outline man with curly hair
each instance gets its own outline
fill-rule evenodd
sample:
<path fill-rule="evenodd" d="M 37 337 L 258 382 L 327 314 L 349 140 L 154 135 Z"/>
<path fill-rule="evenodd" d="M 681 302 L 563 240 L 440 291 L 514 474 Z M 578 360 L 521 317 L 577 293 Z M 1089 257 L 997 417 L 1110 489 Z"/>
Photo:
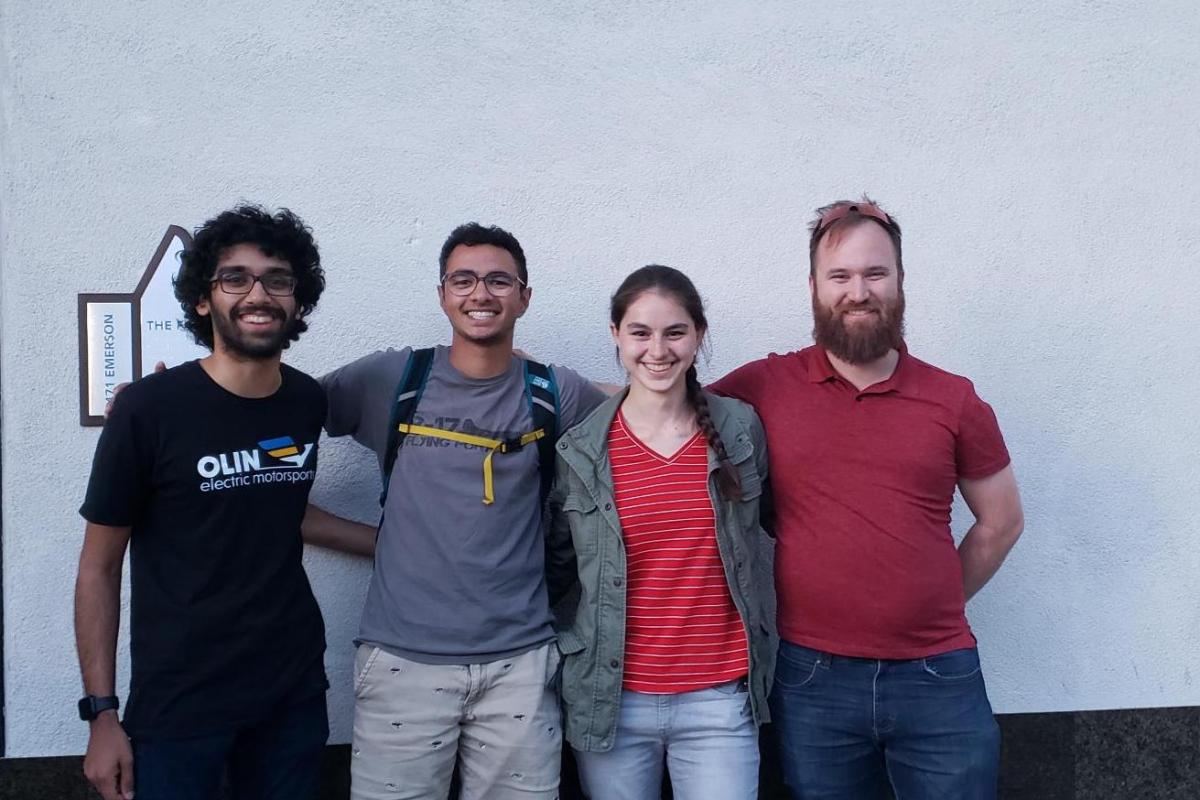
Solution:
<path fill-rule="evenodd" d="M 317 443 L 326 408 L 324 393 L 312 378 L 280 362 L 281 351 L 299 337 L 325 286 L 318 250 L 309 229 L 289 210 L 272 214 L 256 206 L 240 206 L 210 219 L 196 231 L 193 247 L 184 252 L 175 287 L 190 333 L 212 354 L 132 383 L 118 396 L 100 437 L 82 513 L 86 526 L 76 586 L 75 630 L 85 692 L 79 713 L 91 726 L 84 772 L 105 800 L 134 797 L 208 800 L 218 795 L 224 775 L 238 798 L 309 798 L 315 794 L 321 755 L 328 733 L 323 621 L 301 563 L 301 524 L 315 471 Z M 131 553 L 131 681 L 123 722 L 118 720 L 115 674 L 122 564 L 127 546 Z"/>

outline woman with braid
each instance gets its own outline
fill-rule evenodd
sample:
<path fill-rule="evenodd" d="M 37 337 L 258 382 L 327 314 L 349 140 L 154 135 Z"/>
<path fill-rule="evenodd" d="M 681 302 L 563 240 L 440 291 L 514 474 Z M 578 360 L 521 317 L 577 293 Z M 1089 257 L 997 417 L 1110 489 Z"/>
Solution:
<path fill-rule="evenodd" d="M 749 405 L 703 392 L 694 362 L 707 330 L 702 302 L 692 282 L 678 270 L 653 264 L 628 275 L 611 300 L 611 331 L 630 384 L 560 439 L 554 505 L 559 506 L 550 553 L 574 553 L 574 558 L 551 558 L 551 593 L 577 598 L 573 608 L 558 609 L 567 620 L 559 634 L 566 738 L 574 749 L 583 787 L 591 800 L 656 800 L 660 795 L 665 760 L 676 800 L 738 800 L 757 797 L 759 755 L 757 726 L 767 718 L 766 699 L 773 655 L 768 632 L 769 567 L 760 552 L 759 504 L 767 469 L 765 439 L 759 420 Z"/>

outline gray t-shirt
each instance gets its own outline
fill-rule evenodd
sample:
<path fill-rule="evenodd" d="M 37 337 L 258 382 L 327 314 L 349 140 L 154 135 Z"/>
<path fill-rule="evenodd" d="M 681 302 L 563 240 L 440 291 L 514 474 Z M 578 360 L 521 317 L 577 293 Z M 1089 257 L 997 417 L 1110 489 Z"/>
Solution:
<path fill-rule="evenodd" d="M 401 445 L 392 473 L 358 640 L 423 663 L 483 663 L 527 650 L 554 638 L 545 577 L 544 552 L 537 446 L 493 456 L 494 504 L 483 504 L 483 447 L 409 434 Z M 439 345 L 413 420 L 415 424 L 502 439 L 530 432 L 532 425 L 521 360 L 514 355 L 510 368 L 498 377 L 482 380 L 468 378 L 449 364 L 449 348 Z M 321 377 L 329 405 L 326 429 L 330 436 L 349 435 L 384 459 L 394 395 L 412 349 L 378 351 Z M 552 367 L 559 390 L 559 433 L 575 425 L 603 400 L 605 395 L 571 369 Z"/>

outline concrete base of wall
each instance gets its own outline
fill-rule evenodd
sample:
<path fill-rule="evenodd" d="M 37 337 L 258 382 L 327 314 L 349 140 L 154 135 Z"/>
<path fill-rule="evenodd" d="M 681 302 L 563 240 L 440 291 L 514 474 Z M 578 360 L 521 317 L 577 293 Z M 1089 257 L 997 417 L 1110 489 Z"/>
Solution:
<path fill-rule="evenodd" d="M 1003 733 L 1002 769 L 999 797 L 1003 800 L 1193 800 L 1200 796 L 1200 707 L 1011 715 L 998 717 Z M 99 796 L 90 790 L 82 776 L 80 757 L 0 759 L 0 800 L 96 800 Z M 326 750 L 320 800 L 345 800 L 349 794 L 349 745 L 334 745 Z M 785 800 L 768 731 L 764 737 L 763 800 Z M 565 775 L 561 800 L 583 800 L 569 771 Z"/>

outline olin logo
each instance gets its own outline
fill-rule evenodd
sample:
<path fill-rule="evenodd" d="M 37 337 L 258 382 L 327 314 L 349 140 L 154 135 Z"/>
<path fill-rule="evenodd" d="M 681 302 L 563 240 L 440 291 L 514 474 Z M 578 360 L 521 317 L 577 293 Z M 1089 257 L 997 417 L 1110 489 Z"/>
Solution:
<path fill-rule="evenodd" d="M 237 450 L 219 454 L 202 456 L 197 463 L 197 471 L 202 478 L 210 479 L 219 476 L 231 476 L 266 470 L 295 469 L 303 468 L 313 448 L 313 443 L 297 445 L 291 437 L 279 437 L 258 442 L 258 448 Z M 264 454 L 267 462 L 264 466 Z"/>

